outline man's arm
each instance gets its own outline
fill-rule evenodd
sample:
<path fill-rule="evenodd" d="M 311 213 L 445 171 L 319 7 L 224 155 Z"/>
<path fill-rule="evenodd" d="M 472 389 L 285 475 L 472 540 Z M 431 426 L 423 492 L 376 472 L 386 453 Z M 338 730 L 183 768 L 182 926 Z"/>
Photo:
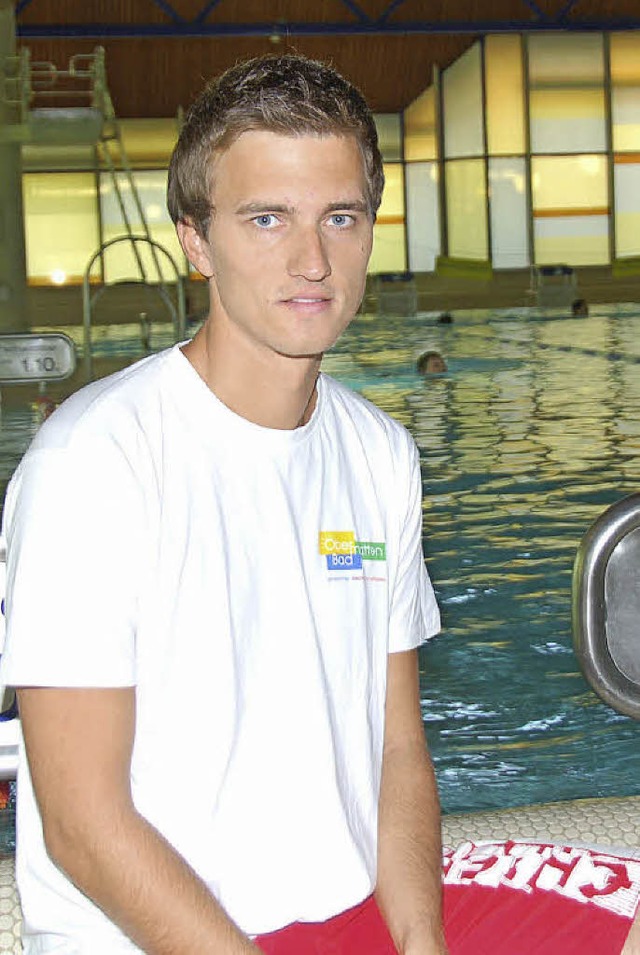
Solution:
<path fill-rule="evenodd" d="M 135 693 L 132 688 L 93 689 L 22 688 L 18 692 L 21 719 L 33 785 L 41 813 L 46 847 L 51 858 L 79 889 L 94 901 L 147 955 L 250 955 L 259 951 L 230 920 L 204 884 L 182 858 L 136 810 L 132 802 L 129 775 L 135 723 Z"/>
<path fill-rule="evenodd" d="M 441 897 L 441 839 L 439 800 L 431 761 L 427 751 L 420 709 L 417 650 L 389 654 L 384 746 L 379 816 L 378 876 L 375 896 L 400 955 L 447 955 L 442 928 Z"/>
<path fill-rule="evenodd" d="M 631 929 L 621 953 L 621 955 L 640 955 L 640 910 L 638 910 L 634 919 Z"/>

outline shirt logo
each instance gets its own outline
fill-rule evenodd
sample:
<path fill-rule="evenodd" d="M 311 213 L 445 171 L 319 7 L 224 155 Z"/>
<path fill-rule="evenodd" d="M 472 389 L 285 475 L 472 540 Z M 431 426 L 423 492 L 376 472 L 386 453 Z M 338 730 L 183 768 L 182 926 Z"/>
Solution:
<path fill-rule="evenodd" d="M 363 561 L 386 561 L 386 542 L 369 542 L 356 540 L 355 531 L 319 531 L 319 554 L 326 556 L 327 568 L 331 571 L 363 569 Z"/>

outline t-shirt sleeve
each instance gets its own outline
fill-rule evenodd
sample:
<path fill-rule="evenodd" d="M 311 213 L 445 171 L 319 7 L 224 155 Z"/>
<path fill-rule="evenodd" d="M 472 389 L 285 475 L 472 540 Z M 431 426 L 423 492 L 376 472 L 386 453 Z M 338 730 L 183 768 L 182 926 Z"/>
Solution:
<path fill-rule="evenodd" d="M 144 535 L 145 505 L 134 472 L 117 445 L 96 441 L 77 449 L 41 449 L 28 452 L 11 481 L 5 505 L 4 527 L 7 549 L 6 635 L 0 675 L 5 685 L 78 686 L 105 687 L 133 685 L 136 681 L 135 662 L 136 615 L 144 573 L 150 562 Z"/>
<path fill-rule="evenodd" d="M 389 652 L 397 652 L 415 648 L 439 632 L 440 626 L 440 616 L 433 588 L 426 568 L 422 547 L 422 485 L 418 451 L 412 439 L 408 438 L 410 442 L 409 461 L 405 486 L 399 500 L 405 505 L 400 527 L 397 569 L 391 595 L 390 614 Z"/>

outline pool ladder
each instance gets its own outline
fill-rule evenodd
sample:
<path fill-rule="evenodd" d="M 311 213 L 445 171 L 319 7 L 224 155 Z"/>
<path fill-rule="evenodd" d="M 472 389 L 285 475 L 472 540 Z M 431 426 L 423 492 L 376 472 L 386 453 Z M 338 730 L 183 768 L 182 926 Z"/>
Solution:
<path fill-rule="evenodd" d="M 95 293 L 88 288 L 95 263 L 99 260 L 103 277 L 104 252 L 122 241 L 130 245 L 137 276 L 125 283 L 153 289 L 159 296 L 170 315 L 176 341 L 185 337 L 186 311 L 183 280 L 175 261 L 167 250 L 152 238 L 146 215 L 129 162 L 108 86 L 104 48 L 96 47 L 92 53 L 72 55 L 66 69 L 60 69 L 52 63 L 31 61 L 29 47 L 22 47 L 15 56 L 7 57 L 0 72 L 0 107 L 6 114 L 0 137 L 8 142 L 95 146 L 96 174 L 99 160 L 110 178 L 123 225 L 124 234 L 102 243 L 90 260 L 85 272 L 83 290 L 83 313 L 85 366 L 87 378 L 92 376 L 91 336 L 92 308 L 110 284 L 103 281 Z M 165 277 L 166 265 L 176 290 L 173 296 Z"/>

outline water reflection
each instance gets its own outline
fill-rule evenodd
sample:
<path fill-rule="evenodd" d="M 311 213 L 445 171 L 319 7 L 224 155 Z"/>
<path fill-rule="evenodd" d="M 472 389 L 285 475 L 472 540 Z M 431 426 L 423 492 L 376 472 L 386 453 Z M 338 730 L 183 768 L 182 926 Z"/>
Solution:
<path fill-rule="evenodd" d="M 422 652 L 423 716 L 436 761 L 444 808 L 451 811 L 592 796 L 637 793 L 637 756 L 640 727 L 600 703 L 581 678 L 571 646 L 570 596 L 572 563 L 579 540 L 600 511 L 611 502 L 637 490 L 640 473 L 640 312 L 632 308 L 594 308 L 589 319 L 556 318 L 533 312 L 456 315 L 452 326 L 438 326 L 432 318 L 378 320 L 368 317 L 356 323 L 328 361 L 352 356 L 344 380 L 410 427 L 420 449 L 425 477 L 424 523 L 425 550 L 442 611 L 444 633 Z M 414 372 L 417 355 L 432 348 L 447 360 L 448 374 L 422 379 Z"/>

